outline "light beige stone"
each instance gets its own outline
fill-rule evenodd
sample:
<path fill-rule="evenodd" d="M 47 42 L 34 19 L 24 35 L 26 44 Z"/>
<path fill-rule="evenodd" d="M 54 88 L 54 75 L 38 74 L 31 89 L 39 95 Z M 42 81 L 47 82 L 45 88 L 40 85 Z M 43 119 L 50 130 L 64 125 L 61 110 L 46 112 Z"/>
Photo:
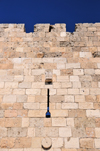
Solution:
<path fill-rule="evenodd" d="M 74 102 L 74 96 L 70 95 L 65 95 L 65 102 Z"/>
<path fill-rule="evenodd" d="M 65 127 L 67 128 L 59 128 L 59 136 L 62 137 L 71 137 L 72 136 L 71 129 L 70 127 Z"/>
<path fill-rule="evenodd" d="M 40 95 L 40 89 L 26 89 L 26 94 L 29 95 Z"/>
<path fill-rule="evenodd" d="M 98 148 L 99 150 L 100 146 L 100 139 L 95 139 L 95 148 Z"/>
<path fill-rule="evenodd" d="M 100 111 L 98 110 L 86 110 L 86 116 L 89 117 L 100 117 Z"/>
<path fill-rule="evenodd" d="M 39 103 L 24 103 L 24 107 L 25 109 L 29 109 L 32 110 L 33 109 L 34 110 L 39 109 Z"/>
<path fill-rule="evenodd" d="M 16 95 L 4 95 L 3 99 L 3 103 L 15 103 L 16 101 Z"/>
<path fill-rule="evenodd" d="M 74 95 L 75 94 L 79 94 L 79 89 L 68 89 L 68 94 Z"/>
<path fill-rule="evenodd" d="M 57 148 L 58 147 L 59 148 L 63 146 L 63 138 L 52 138 L 52 146 L 53 148 Z"/>
<path fill-rule="evenodd" d="M 66 137 L 65 140 L 65 148 L 67 148 L 74 149 L 79 148 L 79 138 L 75 138 L 71 137 L 73 138 L 69 138 L 69 141 Z"/>
<path fill-rule="evenodd" d="M 67 118 L 67 125 L 73 127 L 74 127 L 74 118 Z"/>
<path fill-rule="evenodd" d="M 93 103 L 89 102 L 83 102 L 79 103 L 79 109 L 93 109 Z"/>
<path fill-rule="evenodd" d="M 75 95 L 75 102 L 85 102 L 85 96 L 83 95 Z"/>
<path fill-rule="evenodd" d="M 73 75 L 76 75 L 74 76 L 79 75 L 83 75 L 84 74 L 83 69 L 73 69 Z"/>
<path fill-rule="evenodd" d="M 62 109 L 77 109 L 78 108 L 78 104 L 76 103 L 62 103 Z"/>
<path fill-rule="evenodd" d="M 66 95 L 67 93 L 67 89 L 57 89 L 57 95 Z"/>
<path fill-rule="evenodd" d="M 66 118 L 52 118 L 52 126 L 66 126 Z"/>
<path fill-rule="evenodd" d="M 29 118 L 22 118 L 22 127 L 29 127 Z"/>
<path fill-rule="evenodd" d="M 77 88 L 75 89 L 80 88 L 81 88 L 81 82 L 75 82 L 74 80 L 73 84 L 73 88 Z"/>

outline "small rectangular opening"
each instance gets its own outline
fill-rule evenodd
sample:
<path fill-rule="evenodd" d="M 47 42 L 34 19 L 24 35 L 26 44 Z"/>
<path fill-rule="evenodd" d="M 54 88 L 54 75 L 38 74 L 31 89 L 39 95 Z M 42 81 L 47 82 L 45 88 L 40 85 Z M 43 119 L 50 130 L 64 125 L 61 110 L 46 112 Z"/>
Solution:
<path fill-rule="evenodd" d="M 52 79 L 46 79 L 45 81 L 45 85 L 52 85 Z"/>

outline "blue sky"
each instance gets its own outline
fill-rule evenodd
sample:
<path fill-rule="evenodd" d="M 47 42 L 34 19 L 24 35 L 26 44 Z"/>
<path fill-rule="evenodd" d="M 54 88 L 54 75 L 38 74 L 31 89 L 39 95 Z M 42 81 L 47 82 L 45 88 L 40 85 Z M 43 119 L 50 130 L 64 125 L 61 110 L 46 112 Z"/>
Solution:
<path fill-rule="evenodd" d="M 33 26 L 37 23 L 48 23 L 52 24 L 59 23 L 66 23 L 67 31 L 73 32 L 75 27 L 75 23 L 91 23 L 100 22 L 100 0 L 0 0 L 0 23 L 25 23 L 26 32 L 32 32 L 33 30 Z"/>

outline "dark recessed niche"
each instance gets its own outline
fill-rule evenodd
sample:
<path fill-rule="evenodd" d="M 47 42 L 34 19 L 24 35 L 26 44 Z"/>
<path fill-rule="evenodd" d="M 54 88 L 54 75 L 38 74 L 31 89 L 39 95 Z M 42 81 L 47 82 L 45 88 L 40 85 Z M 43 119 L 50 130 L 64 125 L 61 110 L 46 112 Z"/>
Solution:
<path fill-rule="evenodd" d="M 52 85 L 52 79 L 46 79 L 45 81 L 45 85 Z"/>

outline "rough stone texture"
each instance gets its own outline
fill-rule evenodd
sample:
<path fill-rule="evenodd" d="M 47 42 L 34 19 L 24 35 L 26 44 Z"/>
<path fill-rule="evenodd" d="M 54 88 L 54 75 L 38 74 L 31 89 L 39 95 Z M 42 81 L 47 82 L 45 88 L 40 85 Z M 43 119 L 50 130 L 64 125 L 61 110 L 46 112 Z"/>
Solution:
<path fill-rule="evenodd" d="M 75 24 L 75 33 L 66 32 L 66 24 L 57 24 L 53 25 L 47 24 L 36 24 L 34 27 L 34 32 L 26 34 L 24 24 L 0 24 L 0 151 L 42 151 L 46 150 L 42 146 L 42 142 L 47 138 L 51 140 L 51 147 L 48 151 L 100 151 L 100 23 L 90 24 L 85 23 L 83 24 Z M 51 118 L 46 118 L 47 104 L 47 89 L 50 89 L 50 108 Z M 52 79 L 52 85 L 46 84 L 46 81 Z M 49 143 L 45 141 L 45 147 Z"/>

